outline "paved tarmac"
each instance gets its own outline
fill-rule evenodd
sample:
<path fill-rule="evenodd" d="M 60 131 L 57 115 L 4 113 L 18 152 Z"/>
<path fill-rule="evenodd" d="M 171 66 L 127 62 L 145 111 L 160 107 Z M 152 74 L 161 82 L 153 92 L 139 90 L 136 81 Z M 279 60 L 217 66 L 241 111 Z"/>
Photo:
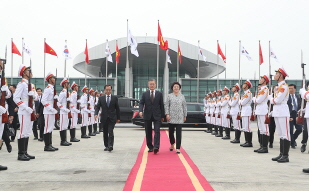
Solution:
<path fill-rule="evenodd" d="M 115 141 L 114 150 L 110 153 L 103 150 L 102 133 L 89 139 L 83 139 L 78 143 L 73 143 L 73 145 L 68 147 L 60 146 L 60 139 L 58 130 L 53 131 L 53 145 L 58 147 L 60 151 L 52 152 L 43 152 L 44 143 L 39 142 L 30 137 L 28 153 L 36 156 L 36 159 L 29 161 L 17 161 L 17 141 L 12 143 L 13 149 L 12 153 L 8 153 L 4 144 L 0 154 L 0 164 L 8 166 L 8 171 L 0 171 L 0 191 L 12 190 L 29 190 L 33 191 L 56 190 L 83 190 L 122 191 L 129 173 L 134 164 L 144 138 L 144 129 L 130 124 L 125 124 L 121 123 L 116 125 L 120 128 L 115 128 Z M 277 190 L 309 190 L 309 174 L 302 173 L 302 168 L 306 167 L 309 168 L 309 156 L 308 151 L 301 153 L 300 148 L 301 134 L 297 141 L 298 147 L 290 151 L 290 162 L 282 164 L 271 161 L 271 158 L 277 156 L 279 152 L 279 140 L 276 134 L 274 148 L 269 150 L 269 154 L 257 154 L 252 151 L 258 147 L 256 130 L 256 124 L 253 124 L 254 134 L 254 148 L 243 148 L 236 144 L 232 144 L 227 140 L 223 140 L 204 132 L 203 129 L 183 128 L 183 147 L 215 190 L 221 191 L 240 191 L 244 190 L 248 191 Z M 79 128 L 77 131 L 77 138 L 81 137 Z M 230 132 L 233 138 L 234 132 Z M 244 140 L 243 135 L 240 139 Z M 169 148 L 160 148 L 160 150 L 165 149 Z"/>

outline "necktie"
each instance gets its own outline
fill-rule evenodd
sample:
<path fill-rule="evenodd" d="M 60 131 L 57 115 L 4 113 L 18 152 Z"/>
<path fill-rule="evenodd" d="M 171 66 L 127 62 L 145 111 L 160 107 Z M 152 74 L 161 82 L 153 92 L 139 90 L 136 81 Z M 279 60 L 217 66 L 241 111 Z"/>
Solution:
<path fill-rule="evenodd" d="M 152 90 L 151 92 L 151 101 L 152 103 L 154 99 L 154 95 Z"/>
<path fill-rule="evenodd" d="M 110 104 L 110 98 L 109 97 L 111 96 L 107 96 L 107 104 L 108 108 Z"/>
<path fill-rule="evenodd" d="M 297 111 L 297 105 L 295 101 L 295 95 L 293 93 L 292 97 L 293 105 L 293 110 Z"/>

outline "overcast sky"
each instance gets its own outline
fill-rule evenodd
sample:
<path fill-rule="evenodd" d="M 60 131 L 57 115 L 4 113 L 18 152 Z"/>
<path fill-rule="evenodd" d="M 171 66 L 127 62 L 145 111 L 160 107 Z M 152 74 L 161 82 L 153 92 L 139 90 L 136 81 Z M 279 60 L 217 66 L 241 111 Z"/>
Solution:
<path fill-rule="evenodd" d="M 85 50 L 85 39 L 88 39 L 88 48 L 105 42 L 106 39 L 112 40 L 126 36 L 126 20 L 129 19 L 130 28 L 135 36 L 157 36 L 157 20 L 159 19 L 163 36 L 178 39 L 196 45 L 199 39 L 201 47 L 216 54 L 216 43 L 218 39 L 223 50 L 225 43 L 227 48 L 227 78 L 238 78 L 239 46 L 239 39 L 255 61 L 248 61 L 245 56 L 241 56 L 241 75 L 243 79 L 258 77 L 258 43 L 260 39 L 264 57 L 264 62 L 261 66 L 261 74 L 268 74 L 268 42 L 271 41 L 271 45 L 281 63 L 277 63 L 271 58 L 272 71 L 283 65 L 291 79 L 301 79 L 301 48 L 303 51 L 305 64 L 309 59 L 309 26 L 308 22 L 309 14 L 309 1 L 303 0 L 211 0 L 193 0 L 189 1 L 179 0 L 158 0 L 154 1 L 136 0 L 120 0 L 114 1 L 90 0 L 86 1 L 40 0 L 1 0 L 1 8 L 0 57 L 4 57 L 5 48 L 7 44 L 10 52 L 10 42 L 12 37 L 20 51 L 22 50 L 22 36 L 32 50 L 33 73 L 35 77 L 43 77 L 44 47 L 44 37 L 47 43 L 57 52 L 59 58 L 46 54 L 46 74 L 50 71 L 55 72 L 55 68 L 58 67 L 58 77 L 63 76 L 64 60 L 62 53 L 65 39 L 67 40 L 69 50 L 73 58 Z M 67 62 L 70 77 L 80 77 L 84 76 L 72 67 L 73 59 Z M 17 72 L 22 58 L 14 54 L 14 61 L 13 76 L 17 78 Z M 8 54 L 7 76 L 11 75 L 11 54 Z M 25 54 L 25 64 L 29 65 L 29 56 Z M 309 76 L 309 64 L 306 69 Z M 225 78 L 223 73 L 219 78 Z"/>

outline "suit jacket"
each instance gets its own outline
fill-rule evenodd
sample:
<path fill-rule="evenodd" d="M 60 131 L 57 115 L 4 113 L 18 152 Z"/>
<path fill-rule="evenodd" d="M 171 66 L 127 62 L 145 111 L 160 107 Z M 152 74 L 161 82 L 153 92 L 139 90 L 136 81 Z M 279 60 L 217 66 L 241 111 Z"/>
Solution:
<path fill-rule="evenodd" d="M 99 115 L 98 114 L 101 108 L 102 109 L 101 114 L 101 122 L 103 122 L 104 123 L 109 117 L 112 122 L 116 122 L 116 120 L 120 120 L 120 111 L 118 102 L 118 98 L 116 97 L 117 96 L 111 95 L 109 108 L 107 105 L 106 100 L 106 95 L 103 96 L 99 97 L 98 100 L 95 111 L 95 115 Z"/>
<path fill-rule="evenodd" d="M 11 97 L 7 99 L 8 108 L 9 116 L 13 116 L 16 117 L 18 116 L 17 112 L 14 111 L 14 110 L 17 106 L 13 99 L 13 92 Z"/>
<path fill-rule="evenodd" d="M 293 111 L 293 107 L 292 102 L 293 104 L 292 100 L 292 96 L 290 93 L 287 103 L 289 108 L 290 114 L 290 118 L 295 118 L 297 114 L 298 109 L 299 110 L 300 110 L 301 104 L 301 99 L 300 95 L 293 94 L 296 96 L 297 102 L 297 110 L 296 112 L 291 112 Z"/>
<path fill-rule="evenodd" d="M 156 90 L 155 93 L 155 97 L 153 102 L 151 101 L 150 94 L 150 89 L 142 94 L 142 97 L 139 104 L 139 112 L 144 112 L 144 119 L 146 120 L 150 120 L 152 116 L 156 120 L 160 120 L 165 117 L 165 113 L 164 106 L 163 97 L 162 93 Z"/>

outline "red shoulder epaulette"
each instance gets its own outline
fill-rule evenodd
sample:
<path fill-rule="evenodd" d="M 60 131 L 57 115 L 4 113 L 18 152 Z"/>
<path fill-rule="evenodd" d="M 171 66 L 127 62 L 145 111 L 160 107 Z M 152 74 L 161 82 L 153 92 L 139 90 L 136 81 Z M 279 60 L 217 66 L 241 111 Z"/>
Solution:
<path fill-rule="evenodd" d="M 50 88 L 50 86 L 45 87 L 48 88 Z"/>

